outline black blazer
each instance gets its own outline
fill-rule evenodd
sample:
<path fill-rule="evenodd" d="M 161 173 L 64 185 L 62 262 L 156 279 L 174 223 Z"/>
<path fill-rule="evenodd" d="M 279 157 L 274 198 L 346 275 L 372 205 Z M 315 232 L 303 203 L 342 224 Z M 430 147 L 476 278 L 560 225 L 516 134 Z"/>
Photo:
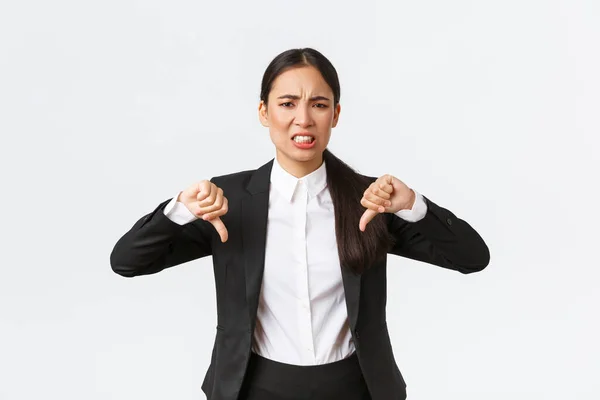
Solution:
<path fill-rule="evenodd" d="M 162 211 L 171 199 L 163 202 L 152 212 L 138 220 L 117 242 L 110 256 L 111 267 L 117 274 L 127 277 L 157 273 L 161 270 L 212 254 L 216 287 L 217 322 L 215 340 L 210 364 L 201 387 L 209 400 L 236 400 L 243 381 L 250 354 L 264 266 L 266 232 L 271 168 L 273 164 L 272 160 L 260 168 L 212 178 L 211 181 L 221 188 L 228 199 L 229 212 L 221 218 L 228 230 L 228 242 L 222 243 L 217 232 L 209 222 L 200 219 L 184 225 L 178 225 L 167 218 Z M 406 399 L 406 385 L 394 359 L 386 322 L 386 261 L 384 260 L 358 276 L 342 266 L 342 272 L 349 322 L 362 372 L 373 400 Z M 418 222 L 410 223 L 390 213 L 385 214 L 389 230 L 397 239 L 390 253 L 466 273 L 478 272 L 487 266 L 490 257 L 488 248 L 478 233 L 466 222 L 424 196 L 428 209 L 425 217 Z"/>

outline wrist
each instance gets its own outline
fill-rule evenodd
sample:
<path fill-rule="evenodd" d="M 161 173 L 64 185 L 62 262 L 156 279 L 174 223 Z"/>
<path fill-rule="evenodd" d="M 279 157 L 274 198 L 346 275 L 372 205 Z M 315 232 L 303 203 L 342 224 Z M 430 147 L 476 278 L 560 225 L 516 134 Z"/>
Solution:
<path fill-rule="evenodd" d="M 415 190 L 410 189 L 411 195 L 409 202 L 400 210 L 411 210 L 413 207 L 415 203 L 416 199 L 416 195 L 414 191 Z"/>

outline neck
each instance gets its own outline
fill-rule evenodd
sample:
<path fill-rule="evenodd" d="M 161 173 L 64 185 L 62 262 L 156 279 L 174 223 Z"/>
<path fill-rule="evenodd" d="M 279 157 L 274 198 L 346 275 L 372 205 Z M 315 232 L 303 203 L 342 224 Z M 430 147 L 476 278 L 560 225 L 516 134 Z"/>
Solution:
<path fill-rule="evenodd" d="M 294 160 L 289 158 L 277 151 L 276 157 L 278 162 L 284 170 L 292 175 L 297 178 L 301 178 L 311 173 L 319 168 L 322 164 L 323 160 L 322 154 L 321 154 L 313 159 L 302 161 Z"/>

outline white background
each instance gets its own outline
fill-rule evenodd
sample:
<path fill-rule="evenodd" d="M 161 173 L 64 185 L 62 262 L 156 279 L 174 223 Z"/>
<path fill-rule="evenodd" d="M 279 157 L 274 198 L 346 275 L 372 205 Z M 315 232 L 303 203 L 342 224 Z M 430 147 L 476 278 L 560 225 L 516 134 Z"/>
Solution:
<path fill-rule="evenodd" d="M 483 236 L 491 250 L 491 264 L 481 273 L 466 275 L 395 256 L 389 256 L 388 321 L 396 360 L 406 380 L 409 400 L 600 399 L 599 244 L 599 172 L 600 2 L 577 0 L 306 2 L 274 1 L 241 2 L 161 1 L 4 1 L 0 7 L 0 163 L 2 196 L 0 306 L 0 400 L 45 399 L 204 399 L 200 386 L 210 359 L 216 323 L 214 283 L 210 256 L 149 276 L 126 279 L 112 273 L 108 257 L 116 241 L 142 216 L 193 182 L 219 175 L 258 167 L 274 157 L 274 147 L 257 117 L 260 83 L 265 67 L 279 53 L 292 47 L 313 47 L 325 54 L 338 69 L 342 86 L 340 124 L 333 130 L 330 150 L 361 172 L 374 176 L 391 173 L 469 223 Z"/>

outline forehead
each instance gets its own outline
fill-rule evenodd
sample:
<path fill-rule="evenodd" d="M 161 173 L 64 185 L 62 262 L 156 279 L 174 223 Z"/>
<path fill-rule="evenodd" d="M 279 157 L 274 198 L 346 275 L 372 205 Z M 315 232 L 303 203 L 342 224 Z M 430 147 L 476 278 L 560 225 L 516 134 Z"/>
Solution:
<path fill-rule="evenodd" d="M 315 94 L 323 94 L 332 93 L 332 90 L 323 78 L 321 74 L 315 67 L 309 66 L 292 68 L 280 74 L 274 81 L 271 90 L 271 95 L 287 93 L 294 94 L 308 93 Z"/>

